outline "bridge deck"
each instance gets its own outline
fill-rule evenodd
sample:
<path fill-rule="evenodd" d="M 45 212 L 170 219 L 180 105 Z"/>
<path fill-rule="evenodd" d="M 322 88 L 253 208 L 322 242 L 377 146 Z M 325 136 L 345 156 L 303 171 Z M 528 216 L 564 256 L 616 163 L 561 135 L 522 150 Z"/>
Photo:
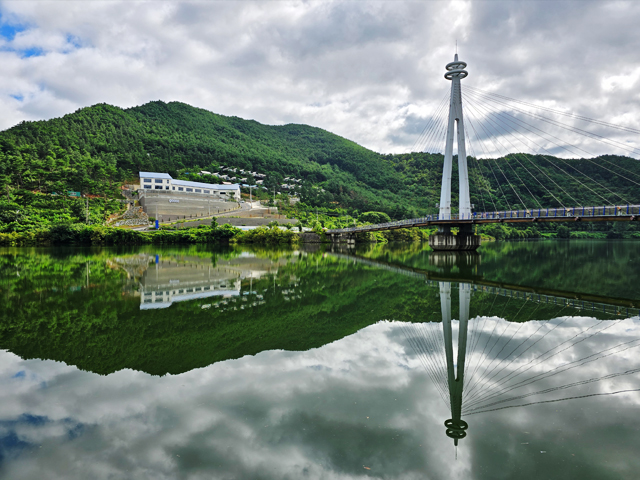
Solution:
<path fill-rule="evenodd" d="M 429 226 L 450 226 L 454 227 L 465 225 L 500 223 L 568 222 L 581 221 L 589 222 L 616 221 L 640 221 L 640 205 L 618 205 L 614 206 L 559 208 L 518 210 L 487 212 L 473 212 L 470 218 L 465 218 L 458 215 L 452 215 L 446 219 L 442 219 L 435 215 L 365 226 L 325 230 L 329 234 L 366 232 Z"/>

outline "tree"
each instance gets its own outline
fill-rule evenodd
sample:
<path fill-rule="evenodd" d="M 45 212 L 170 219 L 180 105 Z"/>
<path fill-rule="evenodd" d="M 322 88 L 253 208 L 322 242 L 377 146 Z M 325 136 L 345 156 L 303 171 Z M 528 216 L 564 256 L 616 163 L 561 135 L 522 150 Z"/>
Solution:
<path fill-rule="evenodd" d="M 568 239 L 570 236 L 570 232 L 568 227 L 564 225 L 562 225 L 558 227 L 557 232 L 557 237 L 559 238 Z"/>
<path fill-rule="evenodd" d="M 379 212 L 372 211 L 368 212 L 361 213 L 358 219 L 360 222 L 365 223 L 377 224 L 390 222 L 391 220 L 390 216 L 383 212 Z"/>

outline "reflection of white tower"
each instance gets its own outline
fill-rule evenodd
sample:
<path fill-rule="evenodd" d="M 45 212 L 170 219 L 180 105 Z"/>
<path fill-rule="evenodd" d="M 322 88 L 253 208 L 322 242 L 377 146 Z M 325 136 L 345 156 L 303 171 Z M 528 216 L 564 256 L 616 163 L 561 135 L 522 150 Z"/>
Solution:
<path fill-rule="evenodd" d="M 467 64 L 458 60 L 458 55 L 456 54 L 453 62 L 446 65 L 445 78 L 452 81 L 451 87 L 450 106 L 445 151 L 439 215 L 440 220 L 451 219 L 451 187 L 454 128 L 457 129 L 459 183 L 459 210 L 460 218 L 470 218 L 471 210 L 465 140 L 460 80 L 468 75 L 468 71 L 464 70 Z"/>
<path fill-rule="evenodd" d="M 459 283 L 459 309 L 460 319 L 458 339 L 457 365 L 454 365 L 452 329 L 451 324 L 451 284 L 447 282 L 440 282 L 440 294 L 445 352 L 447 367 L 447 377 L 452 418 L 445 421 L 446 431 L 447 436 L 454 439 L 454 444 L 458 445 L 458 440 L 465 437 L 468 424 L 461 419 L 465 361 L 467 342 L 467 333 L 471 292 L 469 284 Z"/>

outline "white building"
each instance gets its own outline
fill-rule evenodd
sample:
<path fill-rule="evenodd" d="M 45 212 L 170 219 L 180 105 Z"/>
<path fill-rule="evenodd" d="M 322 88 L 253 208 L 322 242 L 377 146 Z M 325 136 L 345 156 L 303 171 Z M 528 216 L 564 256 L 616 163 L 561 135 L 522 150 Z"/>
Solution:
<path fill-rule="evenodd" d="M 139 172 L 140 184 L 140 189 L 147 190 L 162 190 L 166 192 L 185 193 L 197 195 L 205 195 L 231 199 L 240 201 L 240 186 L 237 184 L 224 185 L 180 180 L 173 179 L 169 174 L 153 172 Z"/>

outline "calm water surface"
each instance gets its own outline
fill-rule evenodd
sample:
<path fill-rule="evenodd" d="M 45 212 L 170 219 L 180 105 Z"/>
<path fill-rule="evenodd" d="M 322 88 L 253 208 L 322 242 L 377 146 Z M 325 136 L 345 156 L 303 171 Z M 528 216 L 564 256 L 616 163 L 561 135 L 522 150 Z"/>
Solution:
<path fill-rule="evenodd" d="M 367 246 L 353 250 L 305 248 L 298 250 L 178 248 L 98 249 L 0 249 L 0 479 L 350 479 L 366 477 L 404 479 L 637 479 L 640 468 L 640 242 L 571 241 L 486 244 L 477 255 L 436 255 L 422 245 Z"/>

